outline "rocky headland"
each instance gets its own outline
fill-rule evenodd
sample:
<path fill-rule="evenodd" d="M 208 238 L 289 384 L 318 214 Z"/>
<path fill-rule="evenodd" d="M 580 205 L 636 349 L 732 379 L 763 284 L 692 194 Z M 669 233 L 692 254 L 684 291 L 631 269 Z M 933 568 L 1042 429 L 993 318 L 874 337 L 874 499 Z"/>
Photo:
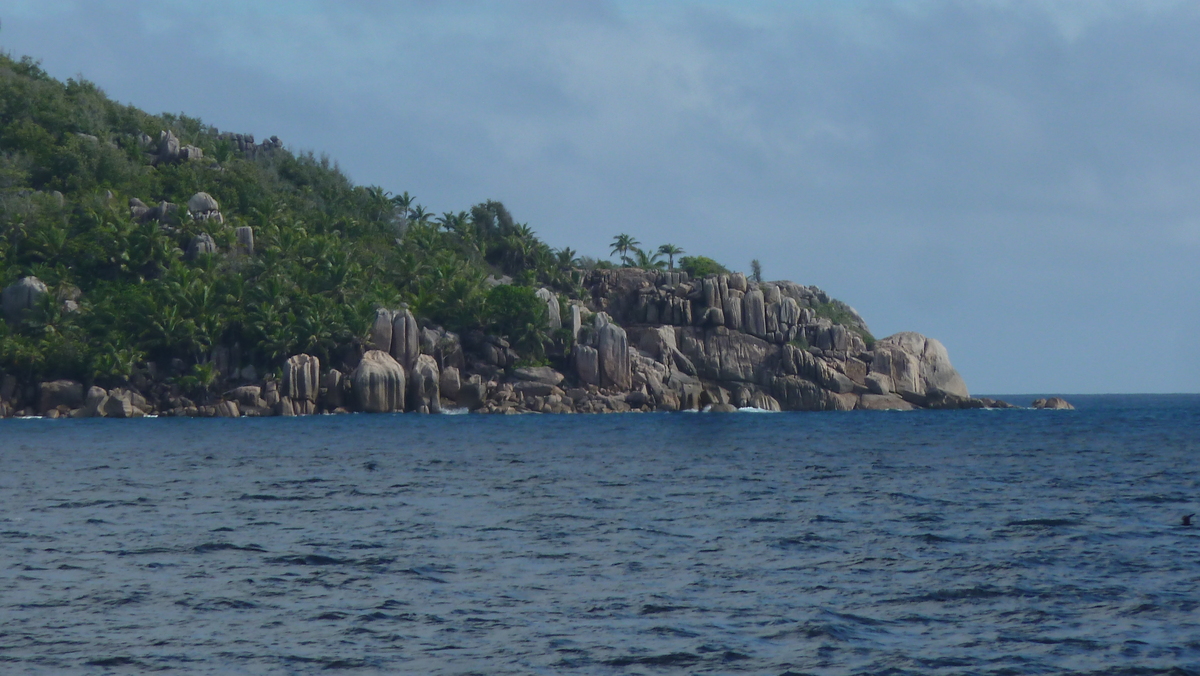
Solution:
<path fill-rule="evenodd" d="M 216 417 L 287 416 L 357 412 L 596 413 L 704 410 L 724 413 L 748 407 L 768 411 L 821 411 L 947 409 L 1007 407 L 1005 402 L 972 397 L 941 342 L 910 331 L 874 341 L 860 315 L 818 288 L 785 281 L 756 283 L 739 273 L 690 278 L 686 272 L 618 268 L 589 271 L 583 278 L 584 299 L 567 299 L 544 287 L 536 295 L 546 306 L 547 330 L 570 334 L 559 353 L 549 355 L 554 366 L 520 366 L 523 357 L 504 337 L 477 330 L 460 335 L 419 319 L 408 308 L 378 308 L 368 336 L 335 363 L 323 364 L 315 355 L 297 354 L 285 360 L 280 377 L 259 377 L 253 367 L 241 367 L 237 346 L 216 348 L 211 356 L 217 383 L 202 400 L 189 398 L 177 381 L 186 365 L 145 363 L 124 386 L 108 389 L 71 380 L 20 383 L 12 374 L 0 378 L 0 416 L 97 417 L 131 418 L 147 415 Z M 36 305 L 48 289 L 37 278 L 26 277 L 3 290 L 3 307 L 9 322 Z M 214 200 L 201 193 L 186 208 L 220 218 Z M 238 256 L 253 252 L 252 232 L 237 237 Z M 144 204 L 133 203 L 134 217 L 144 217 Z"/>
<path fill-rule="evenodd" d="M 827 411 L 995 408 L 1005 403 L 971 397 L 941 342 L 912 332 L 875 340 L 859 313 L 814 286 L 764 281 L 756 261 L 749 277 L 669 243 L 643 251 L 631 234 L 619 234 L 612 244 L 617 263 L 551 247 L 495 200 L 435 216 L 411 196 L 354 184 L 327 158 L 290 151 L 279 139 L 225 132 L 183 115 L 152 115 L 110 100 L 91 82 L 56 82 L 32 60 L 0 56 L 0 163 L 0 417 L 289 416 L 357 412 L 595 413 L 705 410 Z"/>

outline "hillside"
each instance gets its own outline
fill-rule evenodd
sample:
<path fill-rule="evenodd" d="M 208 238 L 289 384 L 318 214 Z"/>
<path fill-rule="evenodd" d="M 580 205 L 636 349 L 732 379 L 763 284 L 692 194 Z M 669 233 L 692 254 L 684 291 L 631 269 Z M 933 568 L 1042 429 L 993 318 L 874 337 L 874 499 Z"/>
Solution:
<path fill-rule="evenodd" d="M 291 151 L 276 137 L 264 140 L 222 131 L 187 116 L 153 115 L 112 101 L 91 82 L 53 80 L 33 60 L 0 56 L 0 282 L 5 315 L 0 324 L 0 415 L 260 415 L 358 410 L 438 410 L 444 405 L 494 411 L 653 410 L 753 404 L 766 408 L 914 407 L 970 404 L 940 345 L 927 348 L 925 339 L 876 343 L 858 314 L 814 287 L 749 280 L 700 255 L 664 262 L 622 234 L 615 241 L 623 266 L 581 257 L 569 249 L 553 250 L 495 200 L 435 217 L 408 195 L 354 185 L 328 159 Z"/>

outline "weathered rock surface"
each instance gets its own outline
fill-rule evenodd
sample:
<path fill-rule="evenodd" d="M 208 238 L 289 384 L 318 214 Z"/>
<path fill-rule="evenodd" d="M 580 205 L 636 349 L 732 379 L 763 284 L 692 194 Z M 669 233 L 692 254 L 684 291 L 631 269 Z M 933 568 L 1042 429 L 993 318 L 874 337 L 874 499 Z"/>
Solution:
<path fill-rule="evenodd" d="M 535 292 L 537 297 L 545 303 L 547 307 L 547 326 L 552 331 L 557 330 L 562 328 L 561 312 L 558 296 L 551 291 L 545 288 L 540 288 Z"/>
<path fill-rule="evenodd" d="M 416 365 L 417 358 L 420 354 L 420 329 L 415 318 L 407 308 L 395 312 L 393 318 L 391 353 L 392 357 L 405 369 L 410 369 Z"/>
<path fill-rule="evenodd" d="M 596 319 L 597 344 L 596 349 L 598 354 L 601 386 L 627 391 L 631 385 L 631 368 L 628 339 L 625 330 L 614 323 L 602 312 Z"/>
<path fill-rule="evenodd" d="M 969 392 L 961 377 L 951 364 L 946 349 L 939 341 L 911 332 L 904 332 L 877 341 L 874 347 L 874 357 L 871 364 L 871 373 L 888 376 L 891 380 L 895 391 L 903 397 L 917 399 L 940 393 L 944 393 L 963 398 L 969 398 Z"/>
<path fill-rule="evenodd" d="M 290 357 L 284 364 L 281 395 L 295 401 L 301 401 L 316 402 L 320 387 L 320 360 L 315 356 L 303 354 Z"/>
<path fill-rule="evenodd" d="M 518 380 L 538 382 L 550 385 L 557 385 L 564 381 L 565 376 L 551 368 L 546 366 L 541 366 L 537 367 L 527 367 L 514 369 L 512 376 Z"/>
<path fill-rule="evenodd" d="M 40 414 L 45 415 L 48 411 L 62 407 L 69 409 L 77 408 L 83 403 L 84 391 L 82 383 L 69 380 L 59 380 L 40 383 L 39 388 L 39 403 L 38 410 Z"/>
<path fill-rule="evenodd" d="M 255 252 L 254 230 L 249 226 L 239 226 L 235 231 L 237 246 L 236 252 L 240 255 L 247 256 L 253 256 Z"/>
<path fill-rule="evenodd" d="M 457 401 L 462 386 L 459 368 L 452 366 L 448 366 L 442 369 L 440 380 L 440 393 L 443 398 L 453 401 Z"/>
<path fill-rule="evenodd" d="M 409 393 L 406 402 L 408 410 L 423 413 L 441 413 L 440 396 L 440 385 L 441 375 L 436 361 L 429 355 L 422 354 L 417 357 L 416 363 L 410 371 L 408 381 Z"/>
<path fill-rule="evenodd" d="M 197 192 L 188 200 L 187 205 L 188 209 L 193 215 L 197 215 L 219 210 L 219 203 L 212 196 L 205 192 Z"/>
<path fill-rule="evenodd" d="M 358 366 L 351 375 L 352 389 L 358 410 L 375 413 L 404 411 L 406 378 L 403 367 L 389 354 L 381 350 L 370 350 L 364 354 Z"/>
<path fill-rule="evenodd" d="M 1035 400 L 1032 404 L 1033 408 L 1038 409 L 1063 410 L 1074 410 L 1074 406 L 1061 397 L 1051 397 L 1049 398 L 1040 398 Z"/>
<path fill-rule="evenodd" d="M 5 319 L 12 324 L 18 322 L 26 312 L 36 306 L 48 291 L 47 286 L 41 280 L 34 276 L 29 276 L 21 279 L 5 288 L 0 295 L 0 302 L 2 302 Z"/>
<path fill-rule="evenodd" d="M 599 353 L 595 348 L 584 345 L 575 345 L 574 356 L 577 376 L 582 383 L 589 385 L 597 386 L 601 383 L 599 360 Z"/>
<path fill-rule="evenodd" d="M 203 255 L 215 254 L 217 251 L 217 246 L 215 241 L 212 236 L 207 233 L 201 233 L 193 238 L 190 243 L 186 252 L 186 257 L 190 260 L 194 260 Z"/>

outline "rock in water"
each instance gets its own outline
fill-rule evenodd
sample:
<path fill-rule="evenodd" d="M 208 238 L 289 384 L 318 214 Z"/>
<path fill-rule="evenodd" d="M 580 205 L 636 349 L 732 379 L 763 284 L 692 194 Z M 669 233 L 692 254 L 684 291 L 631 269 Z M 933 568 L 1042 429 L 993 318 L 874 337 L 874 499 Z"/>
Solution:
<path fill-rule="evenodd" d="M 872 374 L 881 374 L 889 377 L 894 391 L 902 396 L 918 399 L 943 393 L 966 399 L 970 396 L 964 381 L 951 364 L 946 348 L 938 341 L 913 332 L 902 332 L 876 342 L 870 370 Z"/>
<path fill-rule="evenodd" d="M 440 413 L 440 373 L 436 362 L 431 355 L 420 354 L 417 358 L 416 363 L 409 373 L 407 409 L 423 413 Z"/>
<path fill-rule="evenodd" d="M 1052 398 L 1037 399 L 1032 404 L 1033 408 L 1037 409 L 1060 410 L 1074 410 L 1074 406 L 1065 400 L 1059 397 L 1050 397 Z"/>
<path fill-rule="evenodd" d="M 285 363 L 283 370 L 282 395 L 294 401 L 304 401 L 315 402 L 319 392 L 320 362 L 316 356 L 301 354 L 290 357 Z"/>
<path fill-rule="evenodd" d="M 73 409 L 78 407 L 84 402 L 84 391 L 82 383 L 68 380 L 59 380 L 41 383 L 39 387 L 39 413 L 44 415 L 51 410 L 63 406 Z"/>
<path fill-rule="evenodd" d="M 398 362 L 386 352 L 379 350 L 371 350 L 364 354 L 360 363 L 351 376 L 352 390 L 359 410 L 377 413 L 403 411 L 405 403 L 405 390 L 406 380 L 404 371 Z"/>
<path fill-rule="evenodd" d="M 32 276 L 23 278 L 4 289 L 1 295 L 4 314 L 6 319 L 11 323 L 17 323 L 28 309 L 33 308 L 48 291 L 47 287 L 39 278 Z"/>
<path fill-rule="evenodd" d="M 449 400 L 454 401 L 458 400 L 461 387 L 460 373 L 457 367 L 448 366 L 442 370 L 440 381 L 440 390 L 441 396 Z"/>

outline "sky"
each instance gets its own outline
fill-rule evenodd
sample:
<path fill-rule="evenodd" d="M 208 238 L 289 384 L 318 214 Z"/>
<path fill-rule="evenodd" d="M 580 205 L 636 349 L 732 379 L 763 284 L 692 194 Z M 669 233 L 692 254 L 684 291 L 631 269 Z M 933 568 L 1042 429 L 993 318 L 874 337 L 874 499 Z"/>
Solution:
<path fill-rule="evenodd" d="M 1200 3 L 1162 0 L 784 1 L 445 1 L 7 0 L 0 9 L 0 49 L 37 58 L 54 77 L 89 79 L 120 101 L 154 112 L 185 112 L 223 130 L 279 137 L 293 150 L 328 154 L 356 182 L 409 193 L 433 213 L 463 210 L 485 199 L 499 199 L 551 245 L 607 258 L 614 235 L 628 233 L 650 248 L 668 242 L 741 271 L 759 258 L 766 277 L 819 286 L 859 310 L 877 337 L 913 330 L 941 340 L 973 393 L 1200 392 L 1200 49 Z"/>

